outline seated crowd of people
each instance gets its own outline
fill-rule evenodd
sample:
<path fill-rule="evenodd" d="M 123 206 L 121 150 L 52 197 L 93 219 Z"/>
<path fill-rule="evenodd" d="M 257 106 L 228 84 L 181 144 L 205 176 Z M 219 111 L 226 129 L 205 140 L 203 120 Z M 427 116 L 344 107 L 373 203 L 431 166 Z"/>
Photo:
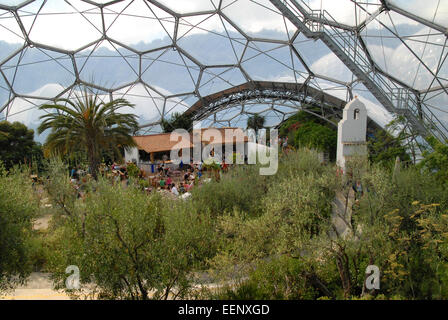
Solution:
<path fill-rule="evenodd" d="M 202 175 L 202 163 L 196 164 L 185 165 L 181 162 L 178 169 L 174 170 L 164 164 L 158 164 L 157 171 L 154 176 L 149 176 L 149 179 L 151 187 L 146 189 L 150 192 L 153 190 L 163 191 L 164 190 L 171 192 L 174 196 L 180 196 L 190 192 L 192 188 L 200 183 Z"/>
<path fill-rule="evenodd" d="M 111 165 L 101 164 L 99 170 L 100 175 L 110 180 L 112 184 L 121 184 L 128 186 L 130 181 L 142 186 L 142 189 L 148 193 L 155 192 L 168 192 L 175 196 L 181 196 L 189 193 L 193 187 L 202 183 L 201 179 L 203 176 L 203 162 L 195 163 L 192 162 L 186 165 L 181 162 L 177 168 L 171 167 L 164 163 L 159 164 L 154 173 L 149 173 L 142 169 L 139 169 L 138 177 L 131 177 L 128 171 L 128 167 L 132 165 L 137 166 L 131 162 L 124 164 L 111 163 Z M 70 168 L 70 180 L 79 197 L 83 197 L 86 192 L 85 187 L 86 183 L 91 177 L 89 169 L 78 165 Z M 225 165 L 223 170 L 227 170 L 227 165 Z M 137 182 L 145 182 L 140 184 Z"/>

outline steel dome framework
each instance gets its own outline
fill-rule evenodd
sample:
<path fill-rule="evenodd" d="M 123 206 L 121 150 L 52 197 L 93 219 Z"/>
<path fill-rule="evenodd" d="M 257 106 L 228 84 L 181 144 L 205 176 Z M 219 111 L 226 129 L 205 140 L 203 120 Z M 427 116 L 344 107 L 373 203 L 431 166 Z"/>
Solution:
<path fill-rule="evenodd" d="M 63 97 L 71 97 L 83 86 L 107 99 L 125 97 L 137 104 L 144 119 L 142 126 L 146 131 L 157 130 L 158 123 L 175 111 L 190 111 L 200 105 L 204 126 L 244 126 L 248 115 L 259 113 L 265 116 L 269 125 L 275 126 L 315 97 L 328 97 L 328 101 L 339 101 L 332 107 L 341 110 L 340 102 L 360 96 L 372 102 L 371 112 L 381 106 L 391 113 L 404 115 L 410 129 L 422 135 L 432 134 L 440 140 L 447 140 L 448 106 L 448 6 L 439 0 L 425 0 L 424 11 L 416 1 L 392 0 L 188 0 L 126 0 L 104 1 L 76 0 L 54 1 L 50 0 L 0 1 L 0 40 L 10 44 L 0 54 L 0 111 L 5 119 L 12 120 L 34 109 L 40 104 Z M 218 93 L 244 86 L 246 91 L 238 100 L 213 108 L 224 97 Z M 286 88 L 295 87 L 297 94 L 275 96 L 281 83 Z M 58 84 L 51 90 L 40 90 L 43 83 Z M 201 36 L 214 47 L 202 47 Z M 255 91 L 261 82 L 268 85 L 262 90 Z"/>

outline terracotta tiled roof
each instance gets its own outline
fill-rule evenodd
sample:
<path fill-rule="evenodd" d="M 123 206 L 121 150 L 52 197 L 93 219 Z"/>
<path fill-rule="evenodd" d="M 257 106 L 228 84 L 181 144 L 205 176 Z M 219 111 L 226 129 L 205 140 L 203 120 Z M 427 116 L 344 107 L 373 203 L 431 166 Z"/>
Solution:
<path fill-rule="evenodd" d="M 225 127 L 220 128 L 210 128 L 194 129 L 192 135 L 201 134 L 201 142 L 206 144 L 211 143 L 219 143 L 218 141 L 214 141 L 214 138 L 212 138 L 213 132 L 209 131 L 208 130 L 209 134 L 205 134 L 206 130 L 213 129 L 219 131 L 221 134 L 222 139 L 221 143 L 224 144 L 228 143 L 230 144 L 240 142 L 247 142 L 249 138 L 245 135 L 243 130 L 239 128 Z M 234 134 L 233 139 L 231 138 Z"/>
<path fill-rule="evenodd" d="M 146 151 L 148 153 L 158 152 L 169 151 L 176 147 L 176 149 L 189 148 L 193 147 L 191 141 L 190 143 L 190 138 L 186 139 L 181 139 L 181 142 L 175 141 L 170 141 L 170 137 L 171 133 L 162 133 L 164 134 L 159 134 L 140 136 L 135 136 L 133 137 L 138 146 L 138 149 Z"/>
<path fill-rule="evenodd" d="M 161 134 L 139 136 L 135 136 L 133 137 L 138 146 L 138 150 L 143 150 L 148 153 L 170 151 L 176 146 L 177 149 L 186 148 L 193 148 L 193 139 L 190 132 L 190 141 L 182 138 L 182 142 L 170 141 L 170 133 L 163 133 Z M 234 128 L 227 127 L 223 128 L 210 128 L 194 129 L 192 135 L 201 134 L 201 142 L 208 144 L 211 139 L 213 144 L 213 139 L 209 138 L 205 133 L 207 129 L 216 129 L 221 133 L 223 142 L 220 142 L 224 144 L 226 143 L 247 142 L 248 138 L 240 128 Z M 236 137 L 230 137 L 233 132 Z M 227 131 L 227 137 L 225 136 Z"/>

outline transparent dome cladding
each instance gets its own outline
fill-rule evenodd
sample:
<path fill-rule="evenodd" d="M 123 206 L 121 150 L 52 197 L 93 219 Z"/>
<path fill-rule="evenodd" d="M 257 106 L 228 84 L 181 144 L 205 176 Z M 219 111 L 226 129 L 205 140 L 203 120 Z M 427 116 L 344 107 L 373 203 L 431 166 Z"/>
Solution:
<path fill-rule="evenodd" d="M 38 0 L 34 1 L 0 1 L 0 118 L 23 122 L 34 128 L 38 125 L 40 113 L 35 107 L 58 97 L 72 97 L 84 87 L 100 95 L 105 101 L 123 96 L 134 104 L 145 132 L 160 130 L 158 122 L 172 113 L 185 111 L 203 97 L 250 81 L 287 82 L 307 85 L 346 101 L 357 95 L 367 105 L 370 117 L 383 126 L 392 118 L 391 113 L 408 108 L 416 112 L 410 100 L 418 102 L 418 108 L 438 131 L 447 133 L 445 127 L 448 123 L 448 49 L 447 44 L 448 2 L 437 0 L 416 1 L 402 0 L 374 1 L 326 0 L 304 1 L 234 0 L 173 0 L 143 1 Z M 245 126 L 249 114 L 264 114 L 268 126 L 274 126 L 298 110 L 301 103 L 272 99 L 258 99 L 220 109 L 202 121 L 202 126 Z M 341 43 L 350 43 L 353 48 L 345 49 L 350 61 L 343 61 L 335 48 L 328 45 L 321 33 L 326 33 Z M 350 49 L 357 53 L 350 57 Z M 383 96 L 391 101 L 382 101 Z"/>

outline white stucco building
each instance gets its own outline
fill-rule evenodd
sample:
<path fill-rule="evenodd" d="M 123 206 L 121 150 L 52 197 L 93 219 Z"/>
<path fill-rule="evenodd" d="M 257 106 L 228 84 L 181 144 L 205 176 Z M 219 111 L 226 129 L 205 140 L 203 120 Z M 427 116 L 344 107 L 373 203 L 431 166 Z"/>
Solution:
<path fill-rule="evenodd" d="M 348 103 L 343 110 L 343 119 L 339 122 L 338 127 L 337 158 L 337 164 L 345 171 L 346 162 L 350 157 L 357 156 L 366 156 L 367 154 L 366 134 L 367 128 L 367 110 L 364 104 L 357 98 Z"/>
<path fill-rule="evenodd" d="M 135 162 L 137 165 L 140 161 L 139 156 L 139 152 L 137 147 L 131 147 L 133 148 L 125 149 L 125 161 L 128 162 Z"/>
<path fill-rule="evenodd" d="M 209 128 L 195 129 L 185 137 L 179 141 L 175 138 L 171 141 L 171 133 L 163 133 L 148 135 L 134 136 L 133 138 L 137 146 L 127 150 L 125 148 L 125 162 L 134 162 L 139 165 L 145 163 L 156 163 L 165 157 L 168 161 L 172 150 L 184 150 L 188 149 L 191 159 L 194 158 L 193 148 L 195 139 L 200 142 L 199 150 L 200 156 L 204 157 L 203 151 L 207 148 L 220 155 L 224 155 L 228 147 L 231 152 L 241 153 L 243 157 L 254 148 L 248 146 L 248 137 L 244 131 L 240 128 L 224 127 L 219 128 Z"/>

